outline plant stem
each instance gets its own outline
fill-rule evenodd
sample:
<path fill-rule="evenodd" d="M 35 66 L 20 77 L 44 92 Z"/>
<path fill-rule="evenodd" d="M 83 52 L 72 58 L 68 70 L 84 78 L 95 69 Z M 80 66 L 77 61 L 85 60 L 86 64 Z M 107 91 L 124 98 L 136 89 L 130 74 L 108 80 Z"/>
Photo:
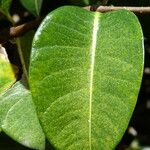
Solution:
<path fill-rule="evenodd" d="M 21 35 L 23 31 L 24 27 L 25 29 L 24 25 L 21 25 L 17 27 L 14 27 L 15 26 L 15 22 L 13 20 L 10 14 L 7 14 L 6 16 L 8 20 L 12 23 L 13 27 L 12 28 L 10 28 L 9 32 L 6 32 L 6 35 L 4 32 L 4 36 L 9 37 L 10 40 L 11 36 L 12 35 L 16 35 L 14 34 L 19 35 Z M 25 61 L 23 57 L 22 48 L 21 47 L 20 38 L 17 38 L 20 36 L 13 36 L 13 38 L 18 37 L 15 39 L 18 50 L 18 52 L 22 66 L 23 70 L 24 77 L 28 84 L 28 73 L 26 68 Z M 16 32 L 20 30 L 20 27 L 22 32 Z M 31 24 L 29 29 L 31 30 Z"/>
<path fill-rule="evenodd" d="M 35 20 L 21 25 L 14 27 L 9 28 L 4 30 L 1 32 L 0 33 L 0 43 L 4 43 L 10 40 L 11 39 L 18 37 L 21 37 L 22 36 L 29 31 L 38 27 L 42 20 L 42 18 L 39 18 Z"/>
<path fill-rule="evenodd" d="M 135 7 L 121 6 L 98 6 L 100 7 L 92 6 L 88 6 L 83 8 L 85 9 L 93 11 L 102 12 L 107 12 L 117 10 L 125 9 L 138 14 L 145 14 L 150 13 L 150 7 Z"/>
<path fill-rule="evenodd" d="M 28 84 L 28 73 L 26 67 L 25 62 L 22 51 L 20 40 L 19 38 L 16 38 L 16 42 L 18 49 L 18 51 L 20 59 L 22 66 L 24 77 Z"/>

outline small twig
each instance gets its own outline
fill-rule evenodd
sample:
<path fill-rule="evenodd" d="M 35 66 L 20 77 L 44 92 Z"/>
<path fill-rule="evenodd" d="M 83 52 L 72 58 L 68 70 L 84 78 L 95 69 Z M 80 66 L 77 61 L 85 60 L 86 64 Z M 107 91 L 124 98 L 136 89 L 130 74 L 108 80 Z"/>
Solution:
<path fill-rule="evenodd" d="M 131 7 L 117 6 L 98 6 L 100 7 L 92 6 L 88 6 L 83 8 L 85 8 L 85 9 L 93 11 L 102 12 L 107 12 L 117 10 L 125 9 L 135 13 L 138 14 L 142 13 L 143 14 L 150 13 L 150 7 Z"/>
<path fill-rule="evenodd" d="M 14 38 L 22 36 L 29 31 L 33 29 L 38 27 L 42 20 L 42 18 L 35 20 L 31 22 L 27 23 L 14 27 L 12 27 L 8 29 L 6 29 L 1 32 L 0 33 L 0 44 L 6 42 L 11 39 Z M 92 6 L 88 6 L 83 8 L 91 11 L 106 12 L 107 12 L 115 10 L 125 9 L 131 11 L 135 13 L 140 13 L 144 14 L 146 13 L 150 13 L 150 7 L 123 7 L 107 6 L 98 6 L 100 7 Z"/>
<path fill-rule="evenodd" d="M 22 36 L 29 31 L 38 27 L 42 20 L 42 18 L 39 18 L 35 20 L 24 24 L 18 26 L 5 29 L 4 30 L 0 32 L 0 42 L 1 44 L 6 42 L 11 39 Z"/>

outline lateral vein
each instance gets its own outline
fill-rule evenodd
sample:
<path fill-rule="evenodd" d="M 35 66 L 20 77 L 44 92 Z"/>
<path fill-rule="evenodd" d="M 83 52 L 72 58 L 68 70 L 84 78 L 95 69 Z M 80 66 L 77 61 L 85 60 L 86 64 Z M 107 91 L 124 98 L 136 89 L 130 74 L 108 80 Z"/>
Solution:
<path fill-rule="evenodd" d="M 90 89 L 90 93 L 89 108 L 89 150 L 93 149 L 92 148 L 91 143 L 92 145 L 91 140 L 91 131 L 92 133 L 91 127 L 92 129 L 91 125 L 92 121 L 91 123 L 92 115 L 92 107 L 93 91 L 93 79 L 94 73 L 95 57 L 96 49 L 97 39 L 97 35 L 99 27 L 99 14 L 100 13 L 96 12 L 94 18 L 93 28 L 92 41 L 91 50 L 90 48 L 91 54 L 91 62 L 90 71 L 91 69 L 90 76 L 90 87 L 89 91 Z"/>

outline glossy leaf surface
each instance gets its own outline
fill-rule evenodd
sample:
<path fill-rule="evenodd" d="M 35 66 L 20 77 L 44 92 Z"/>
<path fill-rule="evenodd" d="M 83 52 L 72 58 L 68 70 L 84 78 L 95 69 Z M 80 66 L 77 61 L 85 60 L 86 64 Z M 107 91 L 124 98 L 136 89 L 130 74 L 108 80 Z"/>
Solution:
<path fill-rule="evenodd" d="M 45 137 L 36 114 L 35 108 L 29 91 L 26 89 L 22 82 L 18 82 L 15 84 L 5 93 L 0 96 L 0 127 L 2 131 L 3 131 L 9 136 L 16 141 L 20 143 L 25 146 L 35 149 L 42 150 L 44 150 L 45 142 Z"/>
<path fill-rule="evenodd" d="M 39 28 L 34 38 L 31 57 L 30 76 L 30 85 L 33 99 L 36 106 L 39 117 L 42 123 L 43 128 L 49 141 L 54 145 L 56 149 L 65 150 L 75 150 L 79 149 L 90 150 L 104 149 L 111 150 L 114 148 L 121 138 L 126 129 L 136 103 L 141 81 L 143 68 L 143 39 L 140 25 L 135 15 L 129 11 L 123 10 L 106 13 L 102 14 L 97 12 L 89 12 L 83 9 L 76 7 L 62 7 L 49 14 Z"/>
<path fill-rule="evenodd" d="M 28 10 L 35 16 L 38 16 L 40 13 L 41 8 L 42 4 L 42 1 L 44 0 L 20 0 L 23 6 Z"/>
<path fill-rule="evenodd" d="M 11 85 L 16 81 L 15 76 L 14 70 L 13 70 L 12 66 L 9 61 L 8 58 L 6 51 L 4 47 L 0 47 L 0 93 L 4 92 L 5 91 L 9 88 L 10 88 Z"/>

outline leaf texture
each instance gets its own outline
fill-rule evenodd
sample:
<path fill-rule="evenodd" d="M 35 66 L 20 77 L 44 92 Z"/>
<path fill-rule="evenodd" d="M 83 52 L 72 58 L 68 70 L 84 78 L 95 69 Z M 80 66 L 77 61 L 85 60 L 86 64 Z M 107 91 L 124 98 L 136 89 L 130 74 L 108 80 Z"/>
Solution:
<path fill-rule="evenodd" d="M 69 7 L 60 8 L 54 11 L 47 16 L 39 28 L 34 38 L 32 51 L 29 77 L 32 96 L 37 109 L 38 115 L 46 135 L 50 142 L 56 149 L 65 150 L 75 150 L 79 149 L 88 150 L 94 150 L 103 149 L 112 150 L 120 140 L 127 127 L 129 121 L 136 103 L 137 98 L 141 82 L 143 67 L 143 38 L 140 25 L 135 15 L 129 11 L 123 10 L 106 13 L 102 14 L 97 12 L 89 12 L 77 7 Z"/>
<path fill-rule="evenodd" d="M 5 48 L 0 46 L 0 94 L 5 91 L 13 85 L 16 80 L 15 78 L 15 74 L 13 68 L 13 67 L 10 63 L 8 59 L 8 58 Z"/>
<path fill-rule="evenodd" d="M 18 82 L 15 84 L 8 90 L 0 96 L 0 127 L 2 131 L 3 131 L 9 136 L 13 139 L 25 146 L 35 149 L 40 150 L 44 150 L 45 144 L 45 137 L 36 114 L 35 108 L 31 96 L 30 92 L 26 89 L 22 82 Z"/>

